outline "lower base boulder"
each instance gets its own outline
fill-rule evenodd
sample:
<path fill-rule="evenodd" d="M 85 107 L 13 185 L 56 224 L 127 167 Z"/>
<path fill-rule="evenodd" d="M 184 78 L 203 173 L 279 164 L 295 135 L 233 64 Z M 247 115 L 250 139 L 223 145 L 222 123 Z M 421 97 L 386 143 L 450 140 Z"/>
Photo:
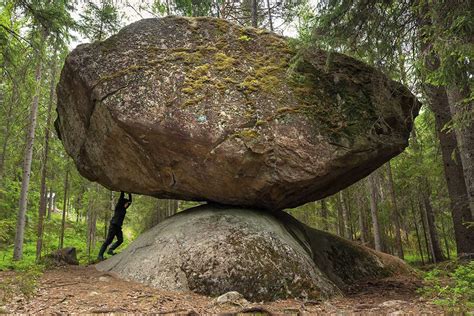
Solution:
<path fill-rule="evenodd" d="M 387 255 L 381 255 L 369 249 L 333 235 L 310 228 L 283 212 L 272 213 L 255 210 L 212 205 L 205 205 L 184 211 L 164 221 L 138 237 L 129 247 L 111 258 L 96 265 L 97 269 L 103 271 L 111 271 L 126 279 L 141 282 L 162 289 L 180 291 L 190 291 L 211 296 L 217 296 L 230 291 L 236 291 L 244 295 L 246 299 L 253 301 L 267 301 L 291 297 L 314 299 L 340 295 L 344 286 L 363 278 L 382 277 L 395 272 L 409 271 L 402 261 Z"/>

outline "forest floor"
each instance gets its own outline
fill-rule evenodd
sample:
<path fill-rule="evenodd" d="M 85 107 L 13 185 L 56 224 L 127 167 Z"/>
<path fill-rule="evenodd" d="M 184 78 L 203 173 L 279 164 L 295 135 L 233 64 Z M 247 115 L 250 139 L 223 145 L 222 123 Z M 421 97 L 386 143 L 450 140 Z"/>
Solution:
<path fill-rule="evenodd" d="M 155 313 L 188 315 L 203 314 L 223 314 L 230 315 L 239 313 L 252 312 L 259 315 L 272 314 L 317 314 L 360 315 L 443 314 L 442 309 L 431 302 L 420 297 L 415 290 L 422 285 L 419 280 L 409 277 L 393 277 L 375 281 L 366 281 L 355 285 L 348 289 L 345 297 L 335 298 L 325 302 L 315 301 L 284 300 L 266 303 L 251 303 L 239 305 L 228 304 L 218 305 L 213 298 L 191 293 L 172 292 L 155 289 L 142 284 L 122 280 L 109 273 L 99 272 L 92 266 L 66 266 L 45 271 L 38 281 L 37 287 L 28 298 L 16 291 L 11 293 L 5 306 L 0 307 L 0 312 L 38 314 L 88 313 Z M 15 272 L 0 272 L 0 283 L 6 284 L 15 278 Z M 0 287 L 0 298 L 3 291 Z"/>

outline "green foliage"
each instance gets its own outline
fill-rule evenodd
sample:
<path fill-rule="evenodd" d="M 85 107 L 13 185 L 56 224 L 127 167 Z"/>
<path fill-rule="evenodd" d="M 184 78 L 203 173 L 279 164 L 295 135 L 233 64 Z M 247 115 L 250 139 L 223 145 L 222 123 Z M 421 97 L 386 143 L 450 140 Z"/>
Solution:
<path fill-rule="evenodd" d="M 79 25 L 80 32 L 91 40 L 103 40 L 118 31 L 121 26 L 121 17 L 119 11 L 112 1 L 104 0 L 106 1 L 100 1 L 100 6 L 91 1 L 87 2 L 84 13 L 80 14 L 81 19 Z"/>
<path fill-rule="evenodd" d="M 419 290 L 426 297 L 433 299 L 435 303 L 444 307 L 448 312 L 463 313 L 472 313 L 474 306 L 474 260 L 466 264 L 461 264 L 452 272 L 444 271 L 436 268 L 426 273 L 424 277 L 425 286 Z"/>

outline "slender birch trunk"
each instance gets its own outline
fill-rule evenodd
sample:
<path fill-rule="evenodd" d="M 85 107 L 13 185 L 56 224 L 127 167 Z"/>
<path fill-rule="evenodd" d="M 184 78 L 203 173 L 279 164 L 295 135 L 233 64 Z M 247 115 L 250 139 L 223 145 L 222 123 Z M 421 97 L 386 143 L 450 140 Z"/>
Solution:
<path fill-rule="evenodd" d="M 378 218 L 377 203 L 377 190 L 375 182 L 374 175 L 372 174 L 368 176 L 368 184 L 370 195 L 370 204 L 372 221 L 374 238 L 374 242 L 375 250 L 382 251 L 382 247 L 381 232 Z"/>
<path fill-rule="evenodd" d="M 403 259 L 404 257 L 402 240 L 401 236 L 401 232 L 400 217 L 395 192 L 391 166 L 390 161 L 386 163 L 386 167 L 388 178 L 388 183 L 391 203 L 392 209 L 392 219 L 394 224 L 395 236 L 395 246 L 396 254 L 399 258 Z"/>
<path fill-rule="evenodd" d="M 14 247 L 13 260 L 18 261 L 22 259 L 23 253 L 23 247 L 26 218 L 27 205 L 29 184 L 31 175 L 31 170 L 33 150 L 37 118 L 42 77 L 42 53 L 45 37 L 45 36 L 42 32 L 40 42 L 40 52 L 37 56 L 35 70 L 35 90 L 31 105 L 29 119 L 23 163 L 23 169 L 22 182 L 17 219 Z"/>
<path fill-rule="evenodd" d="M 51 116 L 52 109 L 54 101 L 55 92 L 56 70 L 57 66 L 56 55 L 56 51 L 53 56 L 51 68 L 51 72 L 49 100 L 48 104 L 46 125 L 45 130 L 45 135 L 43 152 L 43 156 L 41 176 L 40 195 L 39 214 L 37 230 L 36 258 L 36 261 L 39 261 L 41 257 L 41 252 L 43 240 L 44 224 L 44 219 L 46 212 L 46 207 L 47 193 L 46 186 L 47 168 L 49 152 L 49 140 L 50 136 Z"/>

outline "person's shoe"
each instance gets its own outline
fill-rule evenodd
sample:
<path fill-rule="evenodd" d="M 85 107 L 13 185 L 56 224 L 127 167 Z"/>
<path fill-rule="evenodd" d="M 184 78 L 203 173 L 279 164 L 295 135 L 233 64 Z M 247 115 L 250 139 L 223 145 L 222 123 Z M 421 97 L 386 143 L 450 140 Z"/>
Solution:
<path fill-rule="evenodd" d="M 108 254 L 112 256 L 116 254 L 117 253 L 113 252 L 114 251 L 110 249 L 107 251 L 107 255 Z"/>
<path fill-rule="evenodd" d="M 106 259 L 102 256 L 98 256 L 97 259 L 97 261 L 101 262 L 99 261 L 103 261 Z"/>

